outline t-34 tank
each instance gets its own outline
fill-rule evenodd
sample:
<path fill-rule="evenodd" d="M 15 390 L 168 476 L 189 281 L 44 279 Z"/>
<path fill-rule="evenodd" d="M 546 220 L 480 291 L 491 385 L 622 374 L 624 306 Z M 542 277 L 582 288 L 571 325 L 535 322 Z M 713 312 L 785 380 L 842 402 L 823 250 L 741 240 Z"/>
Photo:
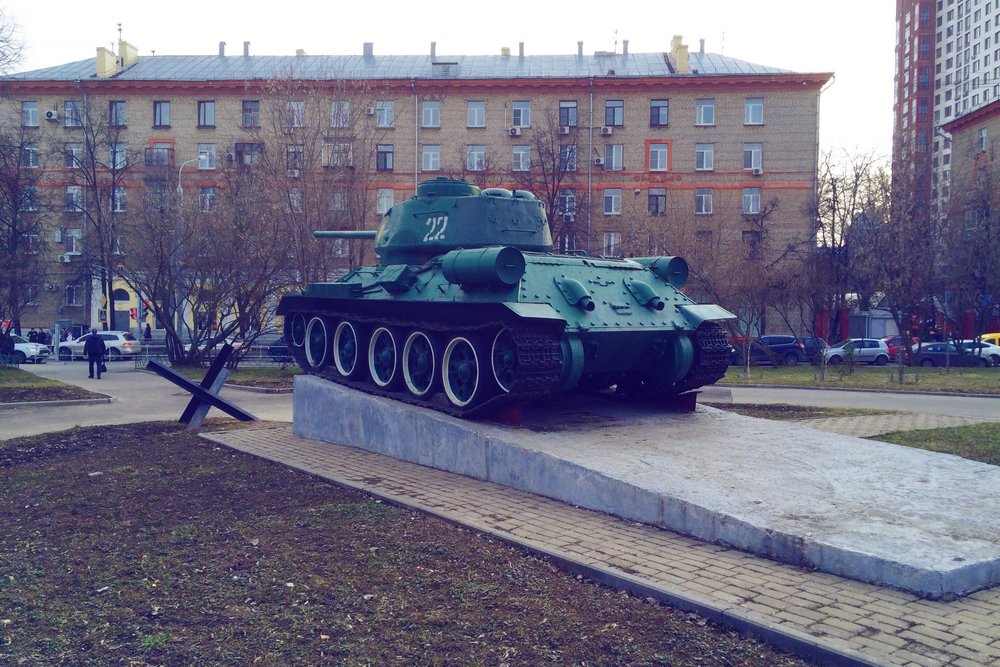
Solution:
<path fill-rule="evenodd" d="M 357 389 L 464 416 L 512 402 L 534 401 L 576 388 L 616 388 L 655 398 L 674 396 L 717 381 L 724 375 L 731 350 L 719 321 L 735 317 L 717 305 L 697 304 L 680 292 L 689 270 L 681 257 L 623 259 L 554 254 L 542 203 L 526 190 L 481 189 L 464 181 L 441 178 L 419 184 L 416 196 L 391 208 L 375 232 L 316 232 L 316 237 L 373 239 L 380 264 L 355 269 L 336 281 L 310 284 L 298 295 L 284 296 L 278 307 L 291 353 L 305 371 Z"/>

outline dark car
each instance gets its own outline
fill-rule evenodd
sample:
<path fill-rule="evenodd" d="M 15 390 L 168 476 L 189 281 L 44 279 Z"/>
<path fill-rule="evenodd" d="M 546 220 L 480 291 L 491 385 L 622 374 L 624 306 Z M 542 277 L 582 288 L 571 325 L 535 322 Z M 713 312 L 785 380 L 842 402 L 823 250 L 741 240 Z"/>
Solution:
<path fill-rule="evenodd" d="M 953 343 L 934 342 L 919 347 L 913 346 L 913 364 L 927 367 L 938 366 L 975 366 L 988 367 L 992 365 L 992 360 L 988 357 L 982 356 L 972 351 L 965 351 L 961 355 Z"/>
<path fill-rule="evenodd" d="M 752 339 L 750 347 L 750 359 L 752 364 L 758 365 L 765 364 L 786 365 L 790 366 L 810 360 L 804 342 L 795 336 L 787 335 L 766 335 L 761 337 Z M 738 346 L 732 356 L 732 363 L 739 365 L 742 361 L 743 347 Z"/>
<path fill-rule="evenodd" d="M 276 362 L 283 363 L 287 363 L 292 361 L 292 357 L 286 342 L 283 337 L 271 341 L 267 346 L 265 355 Z"/>
<path fill-rule="evenodd" d="M 828 343 L 825 339 L 817 337 L 805 337 L 800 339 L 803 344 L 803 351 L 808 361 L 812 364 L 818 364 L 822 362 L 823 356 L 825 351 L 828 347 Z"/>

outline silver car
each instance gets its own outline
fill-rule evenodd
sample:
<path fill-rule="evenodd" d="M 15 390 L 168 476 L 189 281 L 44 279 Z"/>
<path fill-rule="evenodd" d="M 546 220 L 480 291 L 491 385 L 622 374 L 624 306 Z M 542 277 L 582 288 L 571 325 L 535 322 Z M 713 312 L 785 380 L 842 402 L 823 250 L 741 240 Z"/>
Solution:
<path fill-rule="evenodd" d="M 141 343 L 132 333 L 123 331 L 100 331 L 96 334 L 105 341 L 107 359 L 116 360 L 126 356 L 131 356 L 137 354 L 141 351 Z M 59 359 L 66 360 L 83 357 L 86 339 L 89 333 L 74 340 L 60 342 L 57 349 Z"/>
<path fill-rule="evenodd" d="M 855 338 L 842 341 L 827 349 L 823 355 L 829 364 L 834 365 L 850 360 L 879 365 L 886 365 L 890 359 L 888 346 L 884 341 L 879 339 Z"/>
<path fill-rule="evenodd" d="M 38 363 L 45 361 L 50 354 L 50 350 L 46 345 L 39 343 L 33 343 L 21 336 L 16 334 L 11 334 L 14 344 L 14 351 L 13 355 L 19 365 L 27 362 Z"/>

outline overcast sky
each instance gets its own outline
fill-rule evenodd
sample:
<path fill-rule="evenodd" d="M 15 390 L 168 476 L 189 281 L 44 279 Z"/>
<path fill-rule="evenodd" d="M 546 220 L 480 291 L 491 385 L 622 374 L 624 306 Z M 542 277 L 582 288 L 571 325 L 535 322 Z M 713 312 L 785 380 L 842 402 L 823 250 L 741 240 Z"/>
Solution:
<path fill-rule="evenodd" d="M 820 2 L 813 0 L 643 0 L 617 0 L 607 3 L 536 2 L 505 4 L 450 0 L 425 3 L 413 0 L 282 2 L 255 0 L 172 0 L 158 3 L 142 0 L 115 3 L 67 0 L 0 0 L 0 6 L 19 26 L 25 50 L 20 72 L 94 57 L 96 46 L 116 47 L 119 32 L 144 55 L 216 54 L 219 41 L 226 41 L 228 54 L 241 54 L 243 42 L 249 40 L 252 55 L 293 55 L 299 47 L 311 55 L 361 54 L 363 42 L 374 42 L 375 55 L 408 55 L 429 53 L 431 42 L 436 42 L 438 55 L 495 55 L 506 45 L 516 54 L 519 42 L 524 42 L 526 54 L 573 54 L 582 39 L 585 52 L 621 50 L 621 40 L 629 40 L 630 52 L 666 52 L 673 34 L 681 34 L 692 52 L 704 37 L 707 50 L 755 63 L 806 73 L 833 72 L 836 78 L 821 96 L 821 149 L 887 155 L 891 145 L 893 84 L 894 4 L 891 0 L 843 0 Z"/>

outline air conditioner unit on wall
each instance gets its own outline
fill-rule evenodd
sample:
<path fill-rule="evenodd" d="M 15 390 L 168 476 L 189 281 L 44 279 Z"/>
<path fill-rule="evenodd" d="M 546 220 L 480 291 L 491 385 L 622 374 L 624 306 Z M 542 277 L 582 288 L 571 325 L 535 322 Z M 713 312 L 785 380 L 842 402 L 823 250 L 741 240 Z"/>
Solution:
<path fill-rule="evenodd" d="M 509 130 L 509 135 L 512 137 L 520 137 L 522 132 L 520 127 L 511 127 Z"/>
<path fill-rule="evenodd" d="M 571 213 L 567 213 L 563 215 L 563 222 L 566 223 L 571 223 L 575 221 L 575 215 Z"/>
<path fill-rule="evenodd" d="M 72 260 L 71 259 L 69 254 L 63 254 L 59 255 L 59 262 L 64 263 L 68 263 Z"/>
<path fill-rule="evenodd" d="M 559 129 L 559 134 L 562 135 L 568 135 L 570 132 L 570 127 L 568 126 L 561 126 Z"/>
<path fill-rule="evenodd" d="M 594 160 L 594 164 L 598 166 L 603 166 L 604 164 L 604 158 L 602 157 L 595 157 Z"/>
<path fill-rule="evenodd" d="M 46 283 L 45 286 L 45 290 L 51 292 L 56 290 L 56 286 L 55 283 Z"/>
<path fill-rule="evenodd" d="M 375 111 L 375 107 L 369 106 L 370 107 L 366 107 L 365 111 L 366 115 L 371 116 L 375 115 L 376 109 Z"/>
<path fill-rule="evenodd" d="M 603 126 L 601 129 L 601 134 L 604 135 L 612 135 L 613 133 L 613 128 L 610 126 Z"/>
<path fill-rule="evenodd" d="M 59 121 L 59 116 L 58 111 L 53 109 L 54 110 L 45 110 L 45 119 L 49 121 Z"/>
<path fill-rule="evenodd" d="M 764 173 L 763 172 L 762 168 L 757 167 L 759 168 L 753 168 L 752 171 L 752 175 L 756 176 L 760 176 Z"/>
<path fill-rule="evenodd" d="M 298 178 L 300 175 L 300 171 L 297 169 L 288 169 L 285 174 L 289 177 L 294 178 Z"/>

